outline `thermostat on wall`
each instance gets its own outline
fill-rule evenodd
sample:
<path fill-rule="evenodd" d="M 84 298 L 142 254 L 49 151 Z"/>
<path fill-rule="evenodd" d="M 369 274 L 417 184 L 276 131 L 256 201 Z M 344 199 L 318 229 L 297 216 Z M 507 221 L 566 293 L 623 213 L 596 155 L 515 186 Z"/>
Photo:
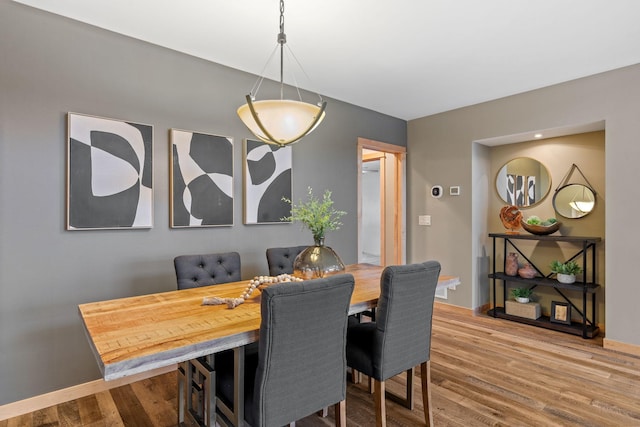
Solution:
<path fill-rule="evenodd" d="M 431 187 L 431 193 L 432 197 L 437 198 L 438 198 L 442 197 L 443 193 L 443 187 L 439 185 L 438 185 Z"/>
<path fill-rule="evenodd" d="M 452 186 L 448 189 L 450 190 L 450 195 L 453 196 L 459 196 L 460 194 L 460 186 Z"/>

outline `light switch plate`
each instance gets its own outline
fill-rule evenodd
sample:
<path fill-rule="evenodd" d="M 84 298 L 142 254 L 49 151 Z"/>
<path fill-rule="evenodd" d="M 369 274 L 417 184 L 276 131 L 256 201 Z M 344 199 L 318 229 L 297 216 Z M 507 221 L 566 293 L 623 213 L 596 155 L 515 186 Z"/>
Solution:
<path fill-rule="evenodd" d="M 417 224 L 421 225 L 430 226 L 431 224 L 431 216 L 429 215 L 420 215 L 419 218 L 419 223 Z"/>
<path fill-rule="evenodd" d="M 449 192 L 451 196 L 459 196 L 460 194 L 460 186 L 452 186 L 449 188 Z"/>

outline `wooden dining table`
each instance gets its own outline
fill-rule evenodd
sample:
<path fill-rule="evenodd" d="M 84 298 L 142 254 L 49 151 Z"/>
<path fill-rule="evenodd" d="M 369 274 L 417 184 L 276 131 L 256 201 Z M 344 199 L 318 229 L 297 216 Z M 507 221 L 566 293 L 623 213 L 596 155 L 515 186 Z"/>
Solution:
<path fill-rule="evenodd" d="M 231 283 L 88 303 L 79 305 L 79 310 L 90 345 L 93 351 L 104 379 L 111 380 L 171 365 L 251 343 L 258 340 L 260 323 L 260 292 L 255 292 L 242 304 L 232 309 L 224 305 L 202 305 L 205 297 L 237 298 L 246 288 L 250 280 Z M 345 272 L 353 275 L 355 279 L 349 314 L 357 314 L 375 307 L 380 293 L 380 279 L 383 267 L 367 264 L 348 265 Z M 453 276 L 440 276 L 439 286 L 456 286 L 460 280 Z"/>

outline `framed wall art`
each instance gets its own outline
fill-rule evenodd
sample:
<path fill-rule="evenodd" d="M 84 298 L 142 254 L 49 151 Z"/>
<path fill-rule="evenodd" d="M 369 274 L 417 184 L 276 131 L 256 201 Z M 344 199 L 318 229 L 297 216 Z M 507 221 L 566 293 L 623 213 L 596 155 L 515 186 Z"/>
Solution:
<path fill-rule="evenodd" d="M 508 174 L 507 177 L 507 187 L 506 192 L 508 204 L 524 207 L 527 207 L 536 203 L 536 176 L 528 176 Z"/>
<path fill-rule="evenodd" d="M 285 198 L 291 200 L 292 188 L 292 146 L 281 147 L 254 140 L 246 139 L 244 143 L 243 175 L 244 191 L 244 224 L 259 224 L 288 223 L 280 219 L 291 216 L 291 205 L 282 199 Z"/>
<path fill-rule="evenodd" d="M 568 303 L 562 302 L 552 301 L 551 306 L 551 313 L 550 320 L 551 322 L 564 324 L 571 325 L 571 307 Z"/>
<path fill-rule="evenodd" d="M 171 157 L 170 166 L 170 224 L 171 228 L 194 227 L 232 226 L 234 213 L 233 180 L 233 138 L 184 130 L 170 129 L 170 138 Z"/>
<path fill-rule="evenodd" d="M 67 202 L 66 229 L 73 230 L 118 229 L 151 228 L 153 224 L 153 127 L 149 125 L 73 113 L 68 113 L 67 134 Z"/>

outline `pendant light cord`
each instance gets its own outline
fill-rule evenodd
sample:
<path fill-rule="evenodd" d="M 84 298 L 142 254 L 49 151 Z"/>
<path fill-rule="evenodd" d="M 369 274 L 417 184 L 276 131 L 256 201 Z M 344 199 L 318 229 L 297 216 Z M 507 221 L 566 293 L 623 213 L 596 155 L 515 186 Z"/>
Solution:
<path fill-rule="evenodd" d="M 285 27 L 284 10 L 285 12 L 284 0 L 280 0 L 280 9 L 279 32 L 277 36 L 277 44 L 265 64 L 261 72 L 259 77 L 254 84 L 249 93 L 252 100 L 254 100 L 265 78 L 265 72 L 279 47 L 280 53 L 280 100 L 284 99 L 284 50 L 287 40 L 285 32 Z M 311 79 L 302 65 L 291 49 L 287 45 L 287 51 L 289 60 L 293 59 L 308 81 L 311 81 Z M 302 100 L 302 95 L 295 74 L 292 74 L 293 84 L 298 96 L 298 99 Z M 319 99 L 318 106 L 321 106 L 324 102 L 322 97 L 318 92 L 316 95 Z"/>
<path fill-rule="evenodd" d="M 280 91 L 281 99 L 284 99 L 284 80 L 283 76 L 284 66 L 284 46 L 286 43 L 286 35 L 284 31 L 284 0 L 280 0 L 280 22 L 279 26 L 280 32 L 279 32 L 277 40 L 280 46 L 280 82 L 281 86 Z"/>

